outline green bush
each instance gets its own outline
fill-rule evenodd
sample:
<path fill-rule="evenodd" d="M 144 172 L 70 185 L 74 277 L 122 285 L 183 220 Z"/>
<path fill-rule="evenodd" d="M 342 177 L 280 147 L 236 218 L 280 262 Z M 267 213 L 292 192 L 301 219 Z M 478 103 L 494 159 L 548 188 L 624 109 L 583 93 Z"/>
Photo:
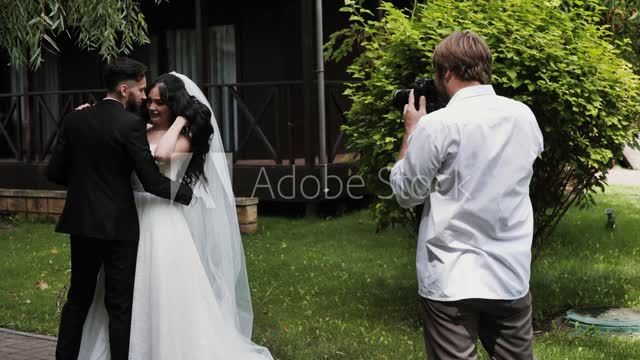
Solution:
<path fill-rule="evenodd" d="M 380 9 L 382 15 L 379 19 L 356 1 L 347 0 L 341 11 L 350 13 L 350 27 L 332 35 L 326 47 L 326 57 L 331 60 L 338 60 L 357 49 L 357 55 L 347 71 L 359 82 L 350 85 L 346 92 L 353 102 L 344 130 L 349 136 L 349 148 L 360 154 L 359 171 L 375 195 L 390 195 L 390 189 L 385 178 L 394 162 L 404 132 L 402 116 L 389 102 L 394 89 L 410 86 L 418 76 L 432 76 L 431 57 L 435 46 L 453 30 L 473 30 L 486 40 L 494 56 L 492 82 L 498 94 L 522 101 L 532 109 L 537 118 L 545 139 L 545 151 L 534 165 L 535 171 L 530 190 L 535 212 L 535 244 L 539 247 L 571 205 L 577 200 L 591 200 L 591 194 L 605 184 L 605 176 L 613 160 L 634 137 L 638 130 L 639 92 L 639 79 L 613 46 L 610 32 L 600 24 L 603 11 L 596 0 L 586 1 L 586 6 L 567 9 L 558 1 L 516 0 L 433 0 L 417 3 L 413 9 L 397 9 L 391 3 L 383 2 Z M 378 199 L 373 206 L 379 232 L 391 225 L 411 225 L 415 212 L 399 208 L 393 198 Z M 383 175 L 378 174 L 381 168 L 387 169 Z"/>

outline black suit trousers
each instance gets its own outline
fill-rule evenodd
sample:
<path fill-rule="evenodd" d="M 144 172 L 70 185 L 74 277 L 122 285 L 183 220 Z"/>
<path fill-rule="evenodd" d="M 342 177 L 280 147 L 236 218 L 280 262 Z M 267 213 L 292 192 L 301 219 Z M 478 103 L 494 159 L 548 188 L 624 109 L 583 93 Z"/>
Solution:
<path fill-rule="evenodd" d="M 62 311 L 56 354 L 56 360 L 76 360 L 78 356 L 84 323 L 93 300 L 99 271 L 103 266 L 105 274 L 105 306 L 109 316 L 109 329 L 111 360 L 128 360 L 129 342 L 136 261 L 138 245 L 138 241 L 123 241 L 105 240 L 71 235 L 71 283 L 66 302 Z"/>

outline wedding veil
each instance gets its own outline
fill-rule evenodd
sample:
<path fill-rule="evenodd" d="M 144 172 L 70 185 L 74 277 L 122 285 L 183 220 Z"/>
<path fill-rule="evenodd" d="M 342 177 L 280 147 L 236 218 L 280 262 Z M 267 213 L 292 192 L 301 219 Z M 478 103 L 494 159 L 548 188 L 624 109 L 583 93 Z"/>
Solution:
<path fill-rule="evenodd" d="M 175 72 L 170 72 L 183 81 L 188 93 L 210 109 L 211 113 L 211 123 L 214 129 L 209 152 L 206 157 L 204 171 L 207 181 L 200 178 L 194 187 L 194 194 L 197 198 L 195 205 L 182 207 L 194 241 L 214 294 L 224 315 L 228 316 L 229 324 L 235 324 L 237 331 L 249 340 L 251 338 L 253 314 L 242 242 L 236 213 L 235 200 L 223 145 L 214 113 L 207 99 L 197 85 L 186 76 Z"/>

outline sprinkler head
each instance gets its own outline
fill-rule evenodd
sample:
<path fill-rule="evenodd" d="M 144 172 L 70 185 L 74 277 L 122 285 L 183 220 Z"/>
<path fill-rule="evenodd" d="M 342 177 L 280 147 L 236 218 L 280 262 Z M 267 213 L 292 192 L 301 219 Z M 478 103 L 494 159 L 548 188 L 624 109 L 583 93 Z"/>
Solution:
<path fill-rule="evenodd" d="M 614 230 L 616 226 L 615 221 L 615 212 L 613 208 L 607 208 L 606 210 L 605 208 L 605 213 L 607 216 L 607 228 L 610 230 Z"/>

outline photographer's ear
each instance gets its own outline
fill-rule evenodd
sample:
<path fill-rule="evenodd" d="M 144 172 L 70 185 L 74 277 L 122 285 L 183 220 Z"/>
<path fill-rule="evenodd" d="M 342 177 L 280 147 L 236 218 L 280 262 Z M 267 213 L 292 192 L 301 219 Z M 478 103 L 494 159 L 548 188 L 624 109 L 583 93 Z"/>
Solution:
<path fill-rule="evenodd" d="M 450 70 L 447 70 L 444 76 L 443 81 L 444 79 L 444 84 L 446 84 L 451 81 L 454 75 L 453 74 Z"/>

